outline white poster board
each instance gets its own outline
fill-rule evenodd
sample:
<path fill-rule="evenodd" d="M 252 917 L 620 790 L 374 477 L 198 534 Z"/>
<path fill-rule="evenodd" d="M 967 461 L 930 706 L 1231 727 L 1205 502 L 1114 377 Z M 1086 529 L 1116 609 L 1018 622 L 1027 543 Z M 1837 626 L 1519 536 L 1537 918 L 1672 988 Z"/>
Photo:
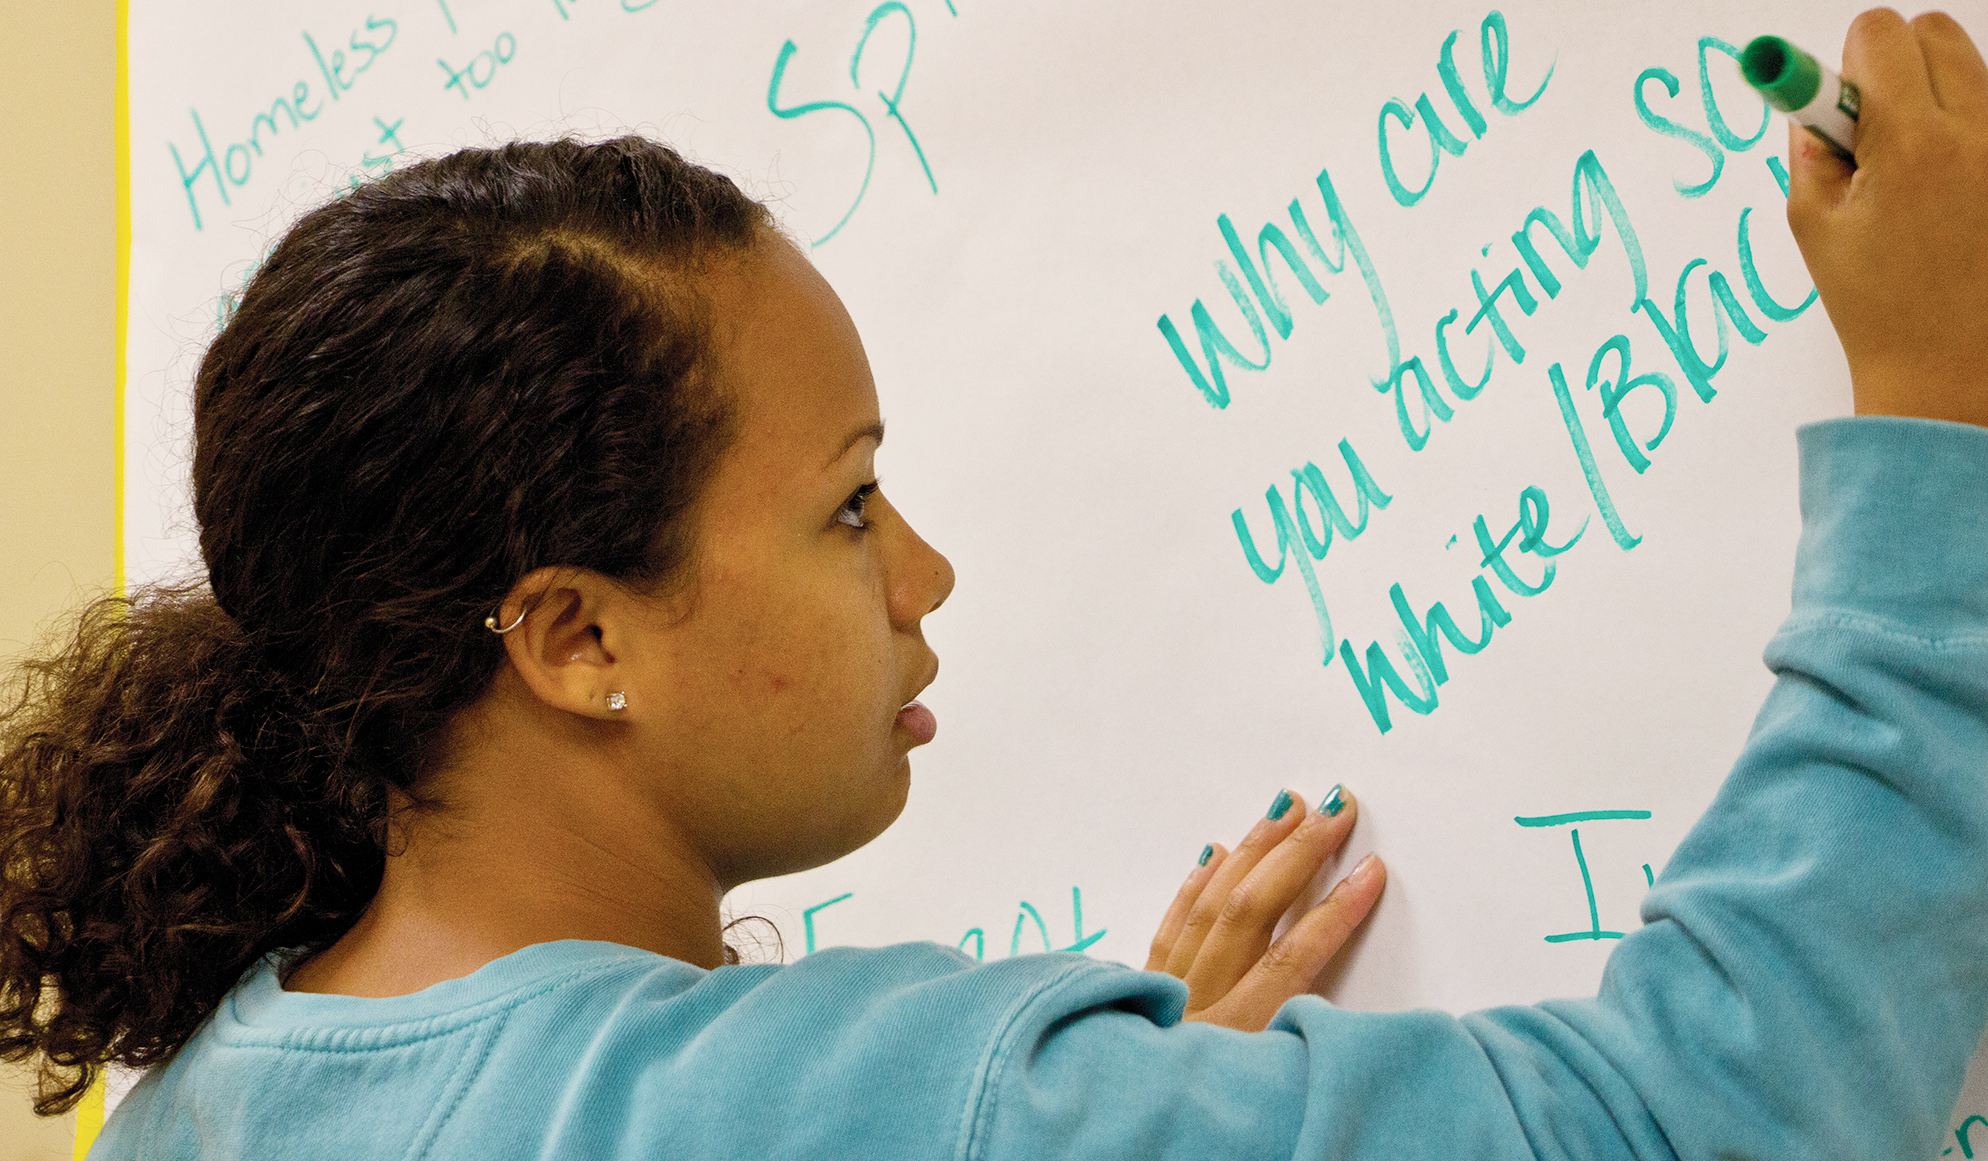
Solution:
<path fill-rule="evenodd" d="M 1771 30 L 1833 62 L 1856 4 L 1840 0 L 1639 5 L 1548 0 L 1400 5 L 910 0 L 742 4 L 667 0 L 337 0 L 308 4 L 135 5 L 130 17 L 130 276 L 123 543 L 134 582 L 181 575 L 199 559 L 185 507 L 189 378 L 233 291 L 295 215 L 357 180 L 457 146 L 566 134 L 652 133 L 734 178 L 811 248 L 863 331 L 891 431 L 880 465 L 894 502 L 959 570 L 957 593 L 925 626 L 946 667 L 928 696 L 940 739 L 916 755 L 910 806 L 890 833 L 833 866 L 739 890 L 731 909 L 772 918 L 789 948 L 933 939 L 987 957 L 1070 947 L 1135 964 L 1204 841 L 1234 841 L 1286 784 L 1316 798 L 1342 779 L 1362 797 L 1362 823 L 1342 865 L 1375 848 L 1392 868 L 1388 894 L 1327 993 L 1349 1007 L 1469 1007 L 1591 992 L 1616 935 L 1735 757 L 1769 681 L 1758 654 L 1787 607 L 1796 516 L 1794 427 L 1849 408 L 1843 360 L 1782 220 L 1785 128 L 1738 79 L 1732 47 Z M 1413 644 L 1438 600 L 1467 646 Z M 1951 8 L 1978 39 L 1988 36 L 1988 5 Z M 1988 1112 L 1988 1086 L 1974 1084 L 1955 1118 Z M 1327 491 L 1346 512 L 1328 539 Z"/>

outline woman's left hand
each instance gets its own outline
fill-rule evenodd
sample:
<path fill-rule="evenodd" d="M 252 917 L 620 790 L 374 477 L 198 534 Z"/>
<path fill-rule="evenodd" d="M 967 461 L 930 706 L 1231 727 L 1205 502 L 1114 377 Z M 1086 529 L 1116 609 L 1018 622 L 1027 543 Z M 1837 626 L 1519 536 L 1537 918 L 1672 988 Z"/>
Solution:
<path fill-rule="evenodd" d="M 1245 1031 L 1261 1031 L 1286 1000 L 1307 990 L 1377 902 L 1385 881 L 1385 870 L 1376 856 L 1368 856 L 1320 902 L 1292 924 L 1281 938 L 1271 941 L 1276 925 L 1350 833 L 1358 810 L 1351 797 L 1340 790 L 1343 805 L 1336 814 L 1309 811 L 1301 798 L 1291 793 L 1277 817 L 1262 819 L 1232 852 L 1216 846 L 1181 888 L 1152 944 L 1147 970 L 1165 971 L 1188 983 L 1190 994 L 1184 1019 L 1213 1023 Z"/>

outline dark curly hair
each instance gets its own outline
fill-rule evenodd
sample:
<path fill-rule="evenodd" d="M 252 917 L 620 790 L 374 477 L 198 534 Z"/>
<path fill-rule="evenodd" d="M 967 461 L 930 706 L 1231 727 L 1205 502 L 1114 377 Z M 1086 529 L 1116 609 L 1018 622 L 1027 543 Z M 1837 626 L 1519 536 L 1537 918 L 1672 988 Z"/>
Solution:
<path fill-rule="evenodd" d="M 748 253 L 772 226 L 767 212 L 725 179 L 648 140 L 627 138 L 468 150 L 403 169 L 305 215 L 269 254 L 201 363 L 194 388 L 193 493 L 208 581 L 96 601 L 64 643 L 16 670 L 0 715 L 0 1059 L 42 1058 L 38 1113 L 70 1109 L 107 1061 L 142 1068 L 171 1059 L 248 967 L 271 950 L 327 947 L 361 915 L 382 879 L 390 803 L 432 769 L 439 727 L 488 688 L 503 651 L 483 622 L 523 574 L 548 564 L 583 567 L 654 592 L 684 574 L 689 510 L 731 435 L 731 405 L 712 379 L 697 276 L 704 263 Z"/>

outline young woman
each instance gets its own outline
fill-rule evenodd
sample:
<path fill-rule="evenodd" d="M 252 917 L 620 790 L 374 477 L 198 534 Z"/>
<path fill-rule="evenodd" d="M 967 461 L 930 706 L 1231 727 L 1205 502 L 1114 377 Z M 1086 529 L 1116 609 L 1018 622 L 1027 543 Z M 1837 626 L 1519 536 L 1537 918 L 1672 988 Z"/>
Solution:
<path fill-rule="evenodd" d="M 209 584 L 95 607 L 68 651 L 29 666 L 0 781 L 0 1051 L 51 1062 L 43 1109 L 65 1108 L 104 1061 L 152 1067 L 105 1128 L 96 1157 L 894 1157 L 1929 1156 L 1988 1010 L 1988 440 L 1988 68 L 1951 20 L 1860 18 L 1845 57 L 1866 98 L 1855 170 L 1795 137 L 1790 217 L 1850 360 L 1861 417 L 1803 431 L 1804 532 L 1792 615 L 1767 654 L 1781 677 L 1721 798 L 1676 853 L 1594 999 L 1472 1014 L 1351 1014 L 1302 993 L 1382 888 L 1370 861 L 1272 946 L 1271 928 L 1354 822 L 1343 791 L 1314 811 L 1294 795 L 1188 877 L 1141 973 L 1071 955 L 976 964 L 935 945 L 827 950 L 789 966 L 727 965 L 719 901 L 737 883 L 825 863 L 881 833 L 905 801 L 909 752 L 936 729 L 916 697 L 937 671 L 920 626 L 951 589 L 952 571 L 877 492 L 872 463 L 884 433 L 862 345 L 829 287 L 730 184 L 643 140 L 505 146 L 422 163 L 304 216 L 263 266 L 197 376 L 194 491 Z"/>

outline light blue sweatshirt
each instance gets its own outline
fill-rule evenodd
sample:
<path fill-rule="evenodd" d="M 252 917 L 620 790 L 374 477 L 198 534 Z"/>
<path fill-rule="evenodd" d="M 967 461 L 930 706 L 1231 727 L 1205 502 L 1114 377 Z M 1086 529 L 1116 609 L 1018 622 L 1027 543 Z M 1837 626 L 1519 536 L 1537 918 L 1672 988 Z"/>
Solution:
<path fill-rule="evenodd" d="M 147 1076 L 113 1114 L 92 1158 L 975 1158 L 1035 1161 L 1045 1158 L 1749 1158 L 1901 1161 L 1932 1156 L 1988 1010 L 1988 430 L 1922 421 L 1859 419 L 1818 423 L 1801 432 L 1803 518 L 1792 614 L 1766 650 L 1778 680 L 1728 781 L 1645 900 L 1642 926 L 1614 950 L 1597 998 L 1471 1013 L 1357 1014 L 1302 995 L 1261 1034 L 1179 1023 L 1186 988 L 1172 978 L 1069 955 L 1025 957 L 981 965 L 933 944 L 823 951 L 791 965 L 706 970 L 618 945 L 570 941 L 533 946 L 413 995 L 383 1000 L 284 992 L 268 963 L 249 973 L 173 1063 Z"/>

